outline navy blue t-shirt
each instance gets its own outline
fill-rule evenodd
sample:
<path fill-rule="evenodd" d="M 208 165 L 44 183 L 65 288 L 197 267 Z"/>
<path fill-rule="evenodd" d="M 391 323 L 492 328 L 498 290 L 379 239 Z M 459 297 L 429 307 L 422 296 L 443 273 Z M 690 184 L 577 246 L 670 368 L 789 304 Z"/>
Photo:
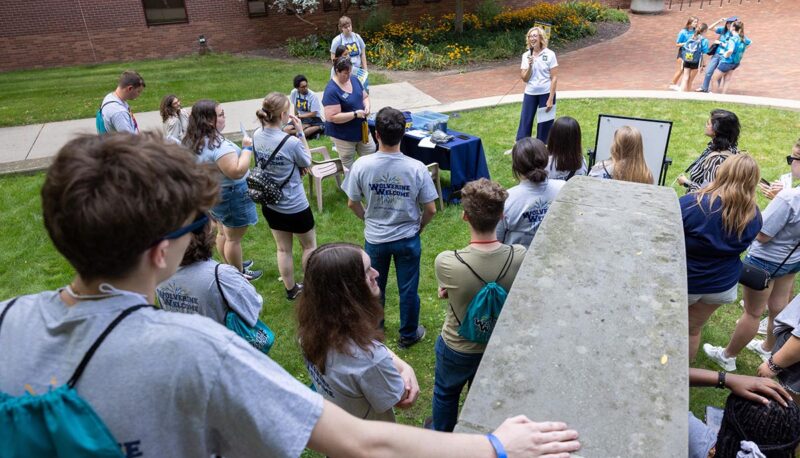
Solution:
<path fill-rule="evenodd" d="M 701 205 L 697 205 L 696 194 L 686 194 L 679 199 L 681 208 L 684 229 L 687 264 L 688 294 L 707 294 L 724 292 L 738 283 L 741 266 L 740 255 L 753 241 L 762 227 L 762 217 L 757 208 L 756 216 L 746 227 L 741 238 L 735 234 L 728 234 L 723 227 L 721 207 L 721 200 L 717 199 L 709 210 L 709 195 L 704 196 Z"/>
<path fill-rule="evenodd" d="M 351 112 L 364 109 L 363 94 L 363 88 L 361 83 L 355 76 L 350 76 L 353 92 L 349 93 L 342 90 L 333 80 L 329 80 L 324 92 L 322 102 L 323 106 L 340 105 L 342 112 Z M 325 122 L 325 134 L 332 138 L 347 141 L 354 142 L 362 140 L 362 124 L 366 120 L 359 118 L 341 124 L 337 124 L 329 121 Z"/>

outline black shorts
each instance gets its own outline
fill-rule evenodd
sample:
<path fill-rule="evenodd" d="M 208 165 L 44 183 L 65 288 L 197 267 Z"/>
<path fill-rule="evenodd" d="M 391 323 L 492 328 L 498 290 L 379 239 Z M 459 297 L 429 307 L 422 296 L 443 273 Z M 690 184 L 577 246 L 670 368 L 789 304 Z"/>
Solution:
<path fill-rule="evenodd" d="M 685 62 L 684 60 L 683 64 L 683 68 L 690 69 L 698 69 L 699 67 L 700 62 L 693 63 Z"/>
<path fill-rule="evenodd" d="M 309 207 L 299 212 L 291 214 L 286 214 L 275 211 L 262 204 L 262 213 L 267 221 L 268 225 L 271 229 L 296 234 L 303 234 L 315 228 L 315 223 L 312 211 Z"/>
<path fill-rule="evenodd" d="M 301 122 L 303 125 L 310 126 L 324 126 L 324 121 L 319 117 L 313 117 L 309 118 L 301 118 Z"/>

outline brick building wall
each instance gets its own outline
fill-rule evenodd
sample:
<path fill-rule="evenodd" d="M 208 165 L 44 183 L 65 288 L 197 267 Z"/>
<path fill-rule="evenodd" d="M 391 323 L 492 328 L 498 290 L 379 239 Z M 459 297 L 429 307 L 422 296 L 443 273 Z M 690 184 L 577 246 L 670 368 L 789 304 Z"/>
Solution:
<path fill-rule="evenodd" d="M 185 0 L 188 23 L 147 26 L 142 0 L 1 0 L 0 5 L 0 71 L 25 68 L 37 68 L 178 56 L 199 51 L 198 37 L 203 34 L 214 51 L 238 52 L 280 45 L 289 37 L 298 37 L 308 35 L 312 28 L 295 17 L 270 10 L 266 17 L 249 17 L 247 0 Z M 427 4 L 424 0 L 409 0 L 406 6 L 392 6 L 392 0 L 379 0 L 379 8 L 387 8 L 395 20 L 412 19 L 425 13 L 436 15 L 454 12 L 455 0 L 444 0 Z M 321 30 L 335 32 L 339 11 L 325 12 L 320 11 L 302 16 Z M 532 5 L 534 0 L 498 0 L 501 4 L 512 7 L 520 7 Z M 602 0 L 607 5 L 628 7 L 631 0 Z M 355 6 L 347 13 L 357 19 L 362 13 Z M 468 11 L 478 0 L 464 0 Z"/>

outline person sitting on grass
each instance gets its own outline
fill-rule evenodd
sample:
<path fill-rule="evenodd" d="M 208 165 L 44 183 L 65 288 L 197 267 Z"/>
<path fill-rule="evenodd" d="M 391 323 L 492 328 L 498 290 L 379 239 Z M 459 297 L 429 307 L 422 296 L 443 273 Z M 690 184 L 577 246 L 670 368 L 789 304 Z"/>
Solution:
<path fill-rule="evenodd" d="M 439 287 L 439 297 L 448 301 L 445 320 L 441 334 L 435 344 L 436 357 L 433 402 L 432 428 L 441 431 L 453 431 L 457 420 L 459 398 L 465 384 L 471 384 L 486 348 L 486 344 L 472 341 L 462 335 L 459 331 L 475 296 L 484 286 L 485 282 L 496 281 L 507 293 L 510 289 L 526 252 L 522 245 L 507 245 L 498 241 L 495 230 L 503 214 L 504 203 L 509 194 L 498 183 L 482 178 L 464 185 L 461 195 L 463 208 L 462 219 L 468 223 L 471 237 L 469 246 L 458 250 L 445 251 L 436 256 L 435 269 Z"/>
<path fill-rule="evenodd" d="M 590 171 L 589 176 L 615 180 L 649 184 L 654 184 L 653 176 L 644 158 L 642 135 L 637 128 L 630 126 L 623 126 L 615 131 L 613 141 L 610 150 L 610 158 L 594 165 Z"/>
<path fill-rule="evenodd" d="M 136 455 L 183 457 L 221 455 L 232 458 L 258 455 L 299 457 L 307 447 L 330 456 L 442 457 L 491 458 L 505 453 L 518 457 L 565 456 L 580 448 L 576 433 L 561 422 L 534 422 L 523 416 L 508 419 L 491 435 L 445 434 L 384 422 L 369 422 L 353 417 L 295 379 L 271 359 L 214 321 L 199 315 L 169 313 L 146 306 L 155 300 L 155 286 L 173 275 L 190 241 L 190 234 L 207 225 L 207 213 L 219 195 L 218 173 L 200 165 L 181 147 L 150 133 L 142 135 L 118 134 L 78 137 L 62 147 L 48 171 L 41 193 L 44 225 L 55 247 L 77 272 L 72 282 L 60 288 L 1 302 L 0 310 L 0 408 L 6 411 L 24 409 L 27 417 L 35 415 L 40 426 L 53 417 L 41 407 L 57 398 L 82 407 L 82 416 L 91 415 L 93 431 L 68 429 L 51 432 L 44 425 L 34 434 L 0 417 L 1 430 L 14 440 L 3 443 L 4 450 L 19 450 L 15 456 L 68 456 L 66 451 L 86 450 L 88 436 L 105 456 Z"/>
<path fill-rule="evenodd" d="M 293 83 L 294 87 L 289 96 L 291 110 L 290 115 L 295 115 L 301 120 L 303 127 L 304 135 L 309 139 L 315 138 L 322 133 L 324 126 L 324 122 L 321 116 L 322 110 L 322 106 L 319 99 L 315 93 L 309 89 L 309 84 L 307 78 L 303 75 L 297 75 L 294 79 Z M 289 122 L 283 130 L 288 133 L 294 135 L 298 133 L 293 125 Z"/>

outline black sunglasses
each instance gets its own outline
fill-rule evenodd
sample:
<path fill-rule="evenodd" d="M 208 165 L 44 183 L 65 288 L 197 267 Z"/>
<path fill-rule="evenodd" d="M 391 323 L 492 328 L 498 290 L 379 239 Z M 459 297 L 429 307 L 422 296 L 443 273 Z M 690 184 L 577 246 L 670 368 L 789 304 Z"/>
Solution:
<path fill-rule="evenodd" d="M 798 160 L 800 160 L 800 157 L 796 157 L 789 155 L 786 157 L 787 164 L 791 166 L 793 161 Z"/>
<path fill-rule="evenodd" d="M 191 232 L 196 235 L 202 234 L 209 221 L 208 215 L 202 212 L 193 222 L 167 234 L 152 244 L 154 245 L 164 240 L 173 240 L 179 238 L 188 233 Z"/>

